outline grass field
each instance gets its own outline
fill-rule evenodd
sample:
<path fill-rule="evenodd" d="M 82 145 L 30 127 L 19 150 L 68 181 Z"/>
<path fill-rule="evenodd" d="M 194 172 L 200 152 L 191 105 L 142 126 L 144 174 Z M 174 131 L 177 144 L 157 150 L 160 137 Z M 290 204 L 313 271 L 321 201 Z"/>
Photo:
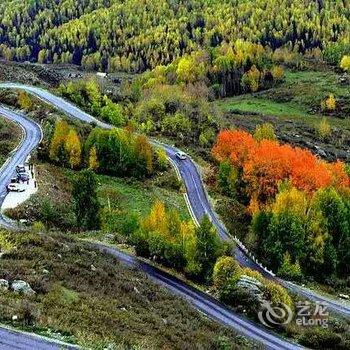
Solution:
<path fill-rule="evenodd" d="M 163 175 L 160 175 L 154 179 L 150 179 L 143 181 L 132 179 L 111 177 L 102 175 L 98 175 L 99 189 L 98 191 L 101 204 L 104 206 L 111 204 L 112 207 L 144 215 L 148 214 L 153 203 L 157 200 L 164 202 L 169 207 L 177 209 L 183 219 L 189 219 L 189 213 L 183 196 L 180 191 L 175 191 L 169 188 L 161 187 L 157 184 L 161 176 L 165 177 L 170 175 L 170 172 Z"/>
<path fill-rule="evenodd" d="M 301 121 L 309 125 L 314 125 L 324 116 L 320 108 L 321 101 L 326 98 L 329 94 L 334 94 L 338 106 L 335 115 L 325 115 L 332 126 L 348 130 L 350 130 L 350 123 L 348 118 L 350 117 L 350 94 L 348 85 L 339 83 L 339 76 L 335 73 L 331 71 L 299 71 L 297 72 L 287 71 L 284 82 L 280 86 L 266 91 L 229 98 L 217 101 L 217 105 L 225 112 L 237 113 L 255 113 L 274 116 L 284 119 L 292 119 L 297 121 Z"/>

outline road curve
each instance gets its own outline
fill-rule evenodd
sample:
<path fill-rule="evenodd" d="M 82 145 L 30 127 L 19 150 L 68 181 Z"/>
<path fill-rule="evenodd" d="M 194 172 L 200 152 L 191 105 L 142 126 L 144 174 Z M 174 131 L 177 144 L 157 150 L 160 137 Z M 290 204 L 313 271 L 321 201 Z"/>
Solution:
<path fill-rule="evenodd" d="M 0 350 L 26 350 L 30 349 L 33 350 L 60 350 L 64 349 L 69 350 L 78 349 L 79 347 L 54 340 L 48 338 L 25 332 L 21 332 L 7 328 L 0 328 Z"/>
<path fill-rule="evenodd" d="M 40 127 L 34 122 L 19 114 L 14 112 L 11 110 L 0 105 L 0 114 L 1 116 L 18 124 L 23 129 L 23 137 L 20 143 L 5 163 L 0 170 L 0 209 L 7 193 L 6 185 L 10 183 L 11 179 L 15 174 L 15 167 L 19 164 L 23 164 L 26 160 L 28 156 L 39 143 L 42 137 L 42 132 Z M 7 228 L 11 228 L 13 225 L 0 214 L 0 226 Z"/>
<path fill-rule="evenodd" d="M 296 344 L 288 341 L 276 335 L 246 319 L 238 315 L 212 297 L 205 294 L 174 277 L 134 257 L 121 252 L 116 249 L 98 244 L 92 244 L 93 247 L 101 251 L 121 260 L 124 264 L 138 268 L 147 274 L 151 279 L 167 288 L 178 295 L 184 298 L 191 303 L 199 310 L 212 319 L 235 330 L 251 339 L 261 343 L 268 349 L 276 349 L 294 350 L 303 348 Z M 21 125 L 25 132 L 23 140 L 13 154 L 0 170 L 0 193 L 6 193 L 6 185 L 15 172 L 15 166 L 19 163 L 23 163 L 30 153 L 38 144 L 42 136 L 40 128 L 37 124 L 19 113 L 10 110 L 4 107 L 0 106 L 0 115 Z M 13 331 L 0 327 L 0 349 L 17 349 L 21 350 L 34 349 L 44 350 L 65 348 L 67 349 L 74 348 L 61 343 L 56 342 L 55 340 L 49 341 L 45 338 L 41 338 L 34 335 Z M 14 224 L 10 223 L 2 217 L 0 219 L 0 225 L 9 228 L 16 228 Z M 80 111 L 78 115 L 82 115 L 84 119 L 80 119 L 89 122 L 83 112 Z M 201 207 L 194 208 L 196 214 L 198 214 Z M 170 157 L 175 150 L 169 147 Z M 91 119 L 92 121 L 101 126 L 98 121 Z M 203 206 L 201 210 L 206 210 Z M 50 102 L 43 98 L 41 99 Z"/>
<path fill-rule="evenodd" d="M 199 222 L 207 214 L 216 227 L 220 236 L 224 240 L 233 240 L 227 230 L 218 218 L 211 205 L 207 194 L 198 168 L 195 162 L 189 157 L 185 160 L 180 160 L 175 156 L 179 150 L 175 147 L 164 144 L 157 141 L 151 141 L 162 147 L 166 150 L 168 156 L 176 167 L 185 185 L 188 198 L 192 213 Z M 238 262 L 242 265 L 258 271 L 268 278 L 276 281 L 294 293 L 306 298 L 315 302 L 321 302 L 329 307 L 329 309 L 348 317 L 350 317 L 350 304 L 339 302 L 327 297 L 320 295 L 315 292 L 292 283 L 278 278 L 264 269 L 248 255 L 244 249 L 239 245 L 237 245 L 235 255 Z M 103 128 L 111 129 L 112 126 L 98 120 L 75 106 L 71 103 L 47 91 L 37 87 L 13 83 L 0 83 L 0 88 L 7 88 L 24 90 L 45 102 L 55 107 L 71 117 L 86 122 L 95 124 Z"/>

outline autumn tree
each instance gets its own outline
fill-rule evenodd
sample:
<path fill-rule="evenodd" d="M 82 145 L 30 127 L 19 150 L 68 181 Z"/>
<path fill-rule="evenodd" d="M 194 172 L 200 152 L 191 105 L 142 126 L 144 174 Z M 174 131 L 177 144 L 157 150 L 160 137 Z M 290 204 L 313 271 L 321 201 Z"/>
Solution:
<path fill-rule="evenodd" d="M 72 128 L 69 131 L 65 141 L 65 149 L 67 153 L 68 157 L 68 161 L 71 168 L 73 169 L 79 167 L 79 166 L 81 162 L 81 143 L 78 135 L 76 131 Z"/>
<path fill-rule="evenodd" d="M 60 119 L 56 121 L 54 132 L 52 138 L 51 138 L 49 155 L 51 160 L 63 164 L 66 162 L 67 158 L 65 145 L 70 128 L 68 124 L 65 120 L 61 119 Z"/>
<path fill-rule="evenodd" d="M 18 93 L 18 103 L 21 109 L 25 110 L 26 111 L 30 111 L 33 107 L 33 102 L 31 98 L 27 92 L 20 90 Z"/>
<path fill-rule="evenodd" d="M 260 84 L 261 73 L 260 72 L 255 65 L 248 71 L 248 72 L 243 75 L 242 80 L 242 84 L 244 88 L 248 91 L 254 92 L 258 91 Z"/>
<path fill-rule="evenodd" d="M 343 70 L 347 72 L 350 71 L 350 55 L 344 55 L 340 63 L 340 66 Z"/>
<path fill-rule="evenodd" d="M 96 147 L 91 147 L 90 151 L 89 152 L 89 169 L 94 170 L 92 171 L 97 171 L 99 167 L 99 163 L 98 158 Z"/>
<path fill-rule="evenodd" d="M 258 141 L 267 140 L 276 140 L 277 138 L 275 134 L 274 128 L 272 124 L 268 123 L 263 123 L 265 124 L 258 125 L 256 126 L 253 137 L 254 137 L 254 139 Z"/>

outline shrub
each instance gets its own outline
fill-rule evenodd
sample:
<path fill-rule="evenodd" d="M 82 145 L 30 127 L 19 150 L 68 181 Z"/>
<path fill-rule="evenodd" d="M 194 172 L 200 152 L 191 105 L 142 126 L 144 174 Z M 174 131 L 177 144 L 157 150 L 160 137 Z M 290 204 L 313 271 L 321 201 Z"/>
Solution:
<path fill-rule="evenodd" d="M 253 136 L 256 141 L 269 140 L 276 140 L 277 138 L 275 134 L 274 128 L 272 124 L 268 123 L 263 123 L 265 124 L 257 125 Z"/>
<path fill-rule="evenodd" d="M 330 330 L 321 328 L 311 328 L 304 333 L 301 338 L 300 341 L 301 344 L 315 349 L 335 349 L 340 344 L 341 340 L 341 336 L 335 333 Z"/>
<path fill-rule="evenodd" d="M 316 132 L 319 136 L 321 139 L 325 139 L 331 135 L 332 130 L 330 125 L 327 119 L 324 117 L 318 124 L 316 127 Z"/>

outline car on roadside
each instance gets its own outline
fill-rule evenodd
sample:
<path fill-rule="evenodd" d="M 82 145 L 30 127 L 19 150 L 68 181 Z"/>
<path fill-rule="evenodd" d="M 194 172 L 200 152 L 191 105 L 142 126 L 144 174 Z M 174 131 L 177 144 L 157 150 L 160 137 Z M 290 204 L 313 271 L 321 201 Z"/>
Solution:
<path fill-rule="evenodd" d="M 26 171 L 26 169 L 24 165 L 17 165 L 16 168 L 16 172 L 19 173 L 25 173 Z"/>
<path fill-rule="evenodd" d="M 177 152 L 176 155 L 176 157 L 180 160 L 185 160 L 187 159 L 187 155 L 185 153 L 181 152 Z"/>
<path fill-rule="evenodd" d="M 10 192 L 23 192 L 26 190 L 23 187 L 18 184 L 15 183 L 11 183 L 7 185 L 7 191 Z"/>
<path fill-rule="evenodd" d="M 18 181 L 21 181 L 26 182 L 30 180 L 30 177 L 28 173 L 18 173 L 17 178 Z"/>

